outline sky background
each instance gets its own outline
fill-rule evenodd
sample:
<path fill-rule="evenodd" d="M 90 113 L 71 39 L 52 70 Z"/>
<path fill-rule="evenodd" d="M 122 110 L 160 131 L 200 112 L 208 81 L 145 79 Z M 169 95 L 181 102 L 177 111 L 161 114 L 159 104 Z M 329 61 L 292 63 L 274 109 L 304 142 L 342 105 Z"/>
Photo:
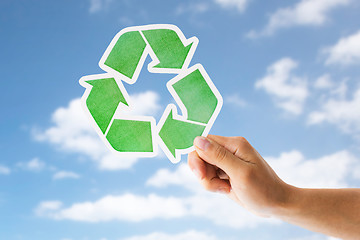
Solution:
<path fill-rule="evenodd" d="M 187 38 L 196 36 L 200 41 L 190 65 L 201 63 L 224 98 L 224 105 L 210 133 L 227 136 L 245 136 L 285 181 L 300 187 L 360 187 L 360 2 L 355 0 L 299 0 L 277 1 L 241 0 L 146 1 L 130 0 L 34 1 L 0 0 L 0 68 L 1 72 L 0 119 L 0 239 L 15 240 L 163 240 L 167 239 L 184 240 L 255 239 L 326 240 L 333 239 L 274 219 L 263 219 L 250 214 L 224 196 L 204 191 L 187 166 L 185 155 L 179 164 L 173 165 L 161 152 L 155 158 L 120 158 L 112 155 L 100 140 L 81 109 L 79 100 L 85 90 L 77 81 L 84 75 L 104 73 L 97 65 L 106 48 L 118 31 L 129 26 L 164 23 L 177 25 Z M 124 84 L 133 102 L 134 114 L 153 116 L 158 121 L 167 104 L 173 101 L 165 86 L 174 75 L 149 73 L 144 66 L 137 82 L 132 85 Z M 152 61 L 148 56 L 145 66 Z"/>

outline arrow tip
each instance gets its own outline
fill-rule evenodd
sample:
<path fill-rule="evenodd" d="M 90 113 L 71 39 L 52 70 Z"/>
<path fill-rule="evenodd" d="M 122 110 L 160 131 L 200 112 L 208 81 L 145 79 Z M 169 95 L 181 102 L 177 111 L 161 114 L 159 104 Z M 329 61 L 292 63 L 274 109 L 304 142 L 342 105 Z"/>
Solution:
<path fill-rule="evenodd" d="M 191 42 L 191 43 L 181 49 L 173 49 L 173 53 L 168 58 L 160 60 L 160 63 L 159 63 L 153 67 L 156 68 L 170 68 L 181 69 L 184 65 L 186 59 L 194 42 Z"/>
<path fill-rule="evenodd" d="M 169 124 L 167 125 L 172 124 L 170 123 L 174 120 L 173 117 L 173 109 L 171 109 L 166 119 L 165 124 Z M 177 148 L 170 143 L 165 144 L 167 145 L 170 152 L 173 156 L 175 159 L 176 157 L 176 153 L 175 151 L 176 149 Z"/>
<path fill-rule="evenodd" d="M 95 79 L 84 81 L 93 87 L 94 88 L 102 89 L 105 92 L 101 92 L 101 94 L 110 94 L 109 90 L 110 91 L 114 94 L 113 90 L 114 91 L 117 93 L 114 95 L 119 95 L 119 98 L 120 102 L 121 102 L 127 106 L 129 106 L 129 105 L 125 98 L 123 94 L 117 85 L 115 79 L 113 78 L 105 78 L 103 79 Z"/>
<path fill-rule="evenodd" d="M 168 113 L 161 129 L 159 132 L 159 135 L 168 150 L 174 158 L 176 158 L 176 154 L 175 151 L 176 147 L 172 143 L 172 136 L 173 132 L 172 131 L 173 113 L 173 109 L 171 107 L 169 112 L 168 110 Z"/>
<path fill-rule="evenodd" d="M 165 111 L 165 113 L 159 123 L 161 127 L 160 132 L 159 130 L 159 135 L 166 148 L 167 152 L 169 153 L 168 156 L 170 156 L 178 162 L 180 155 L 177 156 L 176 151 L 178 150 L 182 152 L 186 151 L 188 149 L 193 145 L 193 141 L 196 136 L 200 136 L 203 132 L 205 128 L 205 125 L 195 123 L 186 121 L 186 120 L 177 119 L 176 113 L 177 114 L 175 106 L 169 105 Z M 174 116 L 174 111 L 175 113 L 175 119 Z M 161 122 L 163 122 L 162 127 Z M 162 120 L 165 118 L 165 121 Z"/>

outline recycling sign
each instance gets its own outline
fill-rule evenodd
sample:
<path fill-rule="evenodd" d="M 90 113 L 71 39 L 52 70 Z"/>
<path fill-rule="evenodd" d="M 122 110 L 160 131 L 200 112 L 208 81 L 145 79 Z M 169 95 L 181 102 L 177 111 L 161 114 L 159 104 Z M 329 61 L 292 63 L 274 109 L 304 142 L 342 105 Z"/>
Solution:
<path fill-rule="evenodd" d="M 186 154 L 193 150 L 193 141 L 196 136 L 206 136 L 210 130 L 223 104 L 222 97 L 201 64 L 189 65 L 199 41 L 196 37 L 187 39 L 177 26 L 165 24 L 157 24 L 124 28 L 115 36 L 99 61 L 99 67 L 107 73 L 84 76 L 78 81 L 86 90 L 82 97 L 82 105 L 98 134 L 105 144 L 114 152 L 123 156 L 156 157 L 159 146 L 173 163 L 179 162 L 182 154 Z M 166 73 L 177 74 L 173 79 L 169 80 L 166 84 L 168 90 L 174 99 L 176 104 L 168 104 L 158 123 L 153 116 L 132 116 L 126 114 L 125 108 L 132 108 L 131 99 L 122 83 L 134 84 L 137 80 L 147 55 L 153 60 L 147 67 L 149 72 L 162 74 Z M 182 111 L 178 114 L 177 106 Z"/>

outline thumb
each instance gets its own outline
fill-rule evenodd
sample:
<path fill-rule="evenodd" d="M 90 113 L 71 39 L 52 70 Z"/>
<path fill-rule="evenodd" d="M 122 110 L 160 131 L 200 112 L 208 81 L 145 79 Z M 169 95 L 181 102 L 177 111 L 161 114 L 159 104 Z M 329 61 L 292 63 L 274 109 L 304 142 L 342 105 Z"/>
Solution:
<path fill-rule="evenodd" d="M 201 136 L 195 138 L 194 143 L 195 149 L 201 159 L 210 164 L 218 167 L 221 169 L 231 177 L 235 171 L 239 168 L 242 163 L 237 157 L 225 148 L 216 142 L 206 137 Z"/>

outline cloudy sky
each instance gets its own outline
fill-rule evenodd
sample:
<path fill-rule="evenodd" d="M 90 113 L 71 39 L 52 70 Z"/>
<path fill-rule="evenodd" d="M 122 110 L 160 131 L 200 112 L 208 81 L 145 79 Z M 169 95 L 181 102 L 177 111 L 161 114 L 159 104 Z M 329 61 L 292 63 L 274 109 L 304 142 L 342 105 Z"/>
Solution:
<path fill-rule="evenodd" d="M 190 65 L 201 63 L 224 98 L 224 105 L 210 133 L 220 135 L 246 137 L 285 181 L 300 187 L 360 187 L 360 14 L 360 2 L 355 0 L 301 0 L 279 1 L 241 0 L 142 1 L 136 0 L 25 1 L 1 0 L 0 5 L 0 64 L 1 68 L 0 121 L 0 239 L 18 240 L 192 240 L 249 239 L 331 240 L 326 236 L 310 232 L 275 219 L 264 219 L 251 215 L 224 196 L 204 191 L 186 165 L 186 156 L 176 165 L 172 164 L 161 151 L 155 158 L 120 158 L 113 155 L 104 145 L 84 115 L 79 100 L 85 90 L 77 81 L 84 75 L 104 73 L 98 66 L 99 60 L 115 34 L 125 27 L 149 24 L 166 23 L 177 25 L 187 38 L 197 36 L 200 41 Z M 134 85 L 126 85 L 136 114 L 155 117 L 158 122 L 166 106 L 174 101 L 166 88 L 166 82 L 176 75 L 148 73 L 145 67 Z M 149 56 L 144 64 L 152 62 Z"/>

